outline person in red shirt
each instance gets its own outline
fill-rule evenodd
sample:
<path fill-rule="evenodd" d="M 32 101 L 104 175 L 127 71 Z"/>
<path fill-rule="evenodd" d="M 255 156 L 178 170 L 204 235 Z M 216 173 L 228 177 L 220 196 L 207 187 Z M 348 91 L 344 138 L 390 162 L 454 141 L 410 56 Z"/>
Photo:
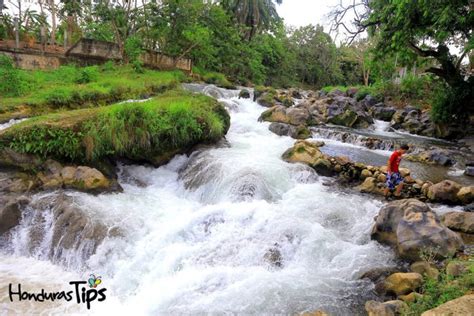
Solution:
<path fill-rule="evenodd" d="M 395 196 L 399 197 L 403 188 L 403 183 L 404 179 L 399 172 L 399 167 L 402 157 L 409 149 L 409 145 L 403 144 L 399 149 L 392 153 L 388 161 L 387 167 L 386 188 L 384 194 L 387 199 L 389 194 L 389 193 L 396 188 Z"/>

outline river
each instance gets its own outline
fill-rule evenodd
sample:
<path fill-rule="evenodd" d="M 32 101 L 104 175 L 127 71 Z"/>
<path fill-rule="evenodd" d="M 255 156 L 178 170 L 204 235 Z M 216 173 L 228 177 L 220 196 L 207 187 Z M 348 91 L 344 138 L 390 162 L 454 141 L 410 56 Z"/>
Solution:
<path fill-rule="evenodd" d="M 37 210 L 26 211 L 21 225 L 15 228 L 10 242 L 1 246 L 0 265 L 1 305 L 4 312 L 23 314 L 38 313 L 78 313 L 130 315 L 229 314 L 292 314 L 320 309 L 338 315 L 364 315 L 363 305 L 366 300 L 373 299 L 373 283 L 358 278 L 365 272 L 374 268 L 395 266 L 393 251 L 369 239 L 374 217 L 382 205 L 382 201 L 327 185 L 328 179 L 317 175 L 312 169 L 298 164 L 287 164 L 280 155 L 294 143 L 293 138 L 276 136 L 268 130 L 269 123 L 256 121 L 265 108 L 248 99 L 237 99 L 237 92 L 188 84 L 189 89 L 205 92 L 219 98 L 228 108 L 231 115 L 231 126 L 225 140 L 216 146 L 203 147 L 188 157 L 180 155 L 161 168 L 134 165 L 120 167 L 119 179 L 124 192 L 96 196 L 84 193 L 66 192 L 76 206 L 84 211 L 91 222 L 100 222 L 110 230 L 118 230 L 118 234 L 107 237 L 91 257 L 84 257 L 78 252 L 52 250 L 50 231 L 52 226 L 51 211 L 42 210 L 40 223 L 30 220 Z M 8 302 L 7 283 L 20 283 L 31 291 L 43 288 L 55 291 L 67 287 L 70 280 L 87 278 L 92 273 L 102 276 L 102 287 L 107 288 L 107 300 L 93 303 L 91 310 L 71 302 L 57 301 L 52 303 Z M 27 235 L 43 229 L 41 241 L 34 247 L 28 244 Z M 61 192 L 36 194 L 35 200 L 61 194 Z"/>

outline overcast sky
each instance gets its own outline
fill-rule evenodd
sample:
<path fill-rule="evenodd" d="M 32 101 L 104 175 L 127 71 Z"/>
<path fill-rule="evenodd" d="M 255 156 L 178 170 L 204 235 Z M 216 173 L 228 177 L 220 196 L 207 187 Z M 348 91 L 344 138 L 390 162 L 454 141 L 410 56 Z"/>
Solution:
<path fill-rule="evenodd" d="M 338 4 L 340 0 L 283 0 L 282 5 L 277 5 L 277 9 L 280 16 L 284 18 L 286 24 L 296 26 L 302 26 L 310 24 L 320 24 L 325 26 L 325 29 L 329 30 L 329 26 L 327 15 L 334 6 Z"/>

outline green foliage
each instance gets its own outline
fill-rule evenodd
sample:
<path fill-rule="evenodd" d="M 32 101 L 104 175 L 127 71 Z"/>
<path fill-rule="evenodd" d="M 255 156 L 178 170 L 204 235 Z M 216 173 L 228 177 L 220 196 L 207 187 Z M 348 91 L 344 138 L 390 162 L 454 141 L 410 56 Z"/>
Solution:
<path fill-rule="evenodd" d="M 432 100 L 431 116 L 434 121 L 440 123 L 451 123 L 455 121 L 466 121 L 469 112 L 464 109 L 472 109 L 474 100 L 474 89 L 473 85 L 474 81 L 472 78 L 471 81 L 459 87 L 450 87 L 445 85 L 441 85 L 435 88 L 435 91 Z"/>
<path fill-rule="evenodd" d="M 143 95 L 155 95 L 175 86 L 177 82 L 184 81 L 186 77 L 181 71 L 158 71 L 142 69 L 140 74 L 131 66 L 121 66 L 110 63 L 101 67 L 96 66 L 81 68 L 69 65 L 50 71 L 37 70 L 33 71 L 18 70 L 25 84 L 29 88 L 23 90 L 21 96 L 0 98 L 0 112 L 5 113 L 0 116 L 8 119 L 8 112 L 14 112 L 21 108 L 25 111 L 29 111 L 24 114 L 36 115 L 61 108 L 77 108 L 110 104 L 111 103 L 133 98 L 139 98 Z M 77 81 L 84 82 L 78 86 Z"/>
<path fill-rule="evenodd" d="M 179 90 L 174 90 L 148 101 L 140 103 L 124 103 L 91 109 L 82 109 L 37 117 L 16 125 L 6 131 L 0 139 L 0 144 L 7 144 L 16 151 L 34 154 L 44 158 L 49 157 L 57 159 L 83 163 L 93 160 L 100 160 L 107 156 L 118 156 L 133 159 L 153 161 L 154 157 L 169 152 L 186 149 L 199 142 L 215 141 L 224 135 L 230 124 L 228 115 L 221 105 L 211 98 L 201 95 L 196 95 Z"/>
<path fill-rule="evenodd" d="M 79 132 L 77 133 L 71 130 L 63 129 L 50 128 L 47 126 L 39 126 L 28 129 L 28 133 L 19 133 L 13 136 L 12 140 L 9 144 L 10 147 L 16 151 L 26 153 L 34 154 L 43 157 L 53 156 L 57 157 L 61 157 L 65 159 L 74 161 L 83 158 L 83 152 L 80 147 L 82 134 Z"/>
<path fill-rule="evenodd" d="M 108 61 L 102 65 L 102 67 L 103 71 L 107 71 L 110 72 L 114 70 L 115 69 L 115 65 L 113 61 L 110 60 Z"/>
<path fill-rule="evenodd" d="M 97 80 L 99 75 L 97 66 L 92 66 L 88 67 L 85 67 L 79 70 L 78 73 L 78 78 L 76 79 L 76 83 L 83 84 L 93 82 Z"/>
<path fill-rule="evenodd" d="M 21 77 L 19 70 L 14 67 L 12 59 L 8 56 L 0 54 L 0 95 L 3 96 L 13 96 L 13 97 L 21 95 L 25 88 L 25 84 Z"/>
<path fill-rule="evenodd" d="M 409 304 L 409 309 L 406 313 L 406 315 L 420 315 L 425 311 L 432 309 L 451 300 L 455 299 L 464 295 L 474 287 L 474 264 L 472 261 L 467 263 L 468 265 L 467 271 L 458 277 L 448 276 L 445 271 L 441 272 L 438 279 L 435 279 L 426 277 L 421 290 L 422 297 L 418 298 L 415 302 Z"/>
<path fill-rule="evenodd" d="M 130 36 L 132 37 L 128 37 L 125 41 L 124 50 L 127 57 L 130 62 L 133 62 L 139 60 L 139 58 L 143 51 L 141 41 L 139 37 L 135 36 Z"/>

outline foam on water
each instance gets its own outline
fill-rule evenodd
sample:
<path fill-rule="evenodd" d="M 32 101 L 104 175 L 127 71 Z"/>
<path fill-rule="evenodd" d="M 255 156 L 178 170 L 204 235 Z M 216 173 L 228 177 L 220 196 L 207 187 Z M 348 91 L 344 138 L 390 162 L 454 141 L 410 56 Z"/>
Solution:
<path fill-rule="evenodd" d="M 71 273 L 93 272 L 101 275 L 109 294 L 105 302 L 95 304 L 91 311 L 98 314 L 143 315 L 170 314 L 234 313 L 251 314 L 271 313 L 290 314 L 319 309 L 339 315 L 361 315 L 364 301 L 372 298 L 373 284 L 358 278 L 372 268 L 394 265 L 392 251 L 369 239 L 370 227 L 382 203 L 360 195 L 343 193 L 332 187 L 325 187 L 313 170 L 302 165 L 285 163 L 280 155 L 295 142 L 288 137 L 280 137 L 268 131 L 268 123 L 258 123 L 257 119 L 264 108 L 249 100 L 236 99 L 237 93 L 214 88 L 204 91 L 217 96 L 228 105 L 231 113 L 231 127 L 227 137 L 228 144 L 196 152 L 191 157 L 179 156 L 163 167 L 123 166 L 120 180 L 125 192 L 95 196 L 81 193 L 69 193 L 92 220 L 102 221 L 109 227 L 120 227 L 121 236 L 105 239 L 94 255 L 81 264 L 70 266 Z M 1 269 L 16 270 L 13 254 L 1 257 Z M 23 283 L 33 282 L 35 273 L 25 268 L 20 275 Z M 53 270 L 59 268 L 39 257 L 29 260 Z M 278 254 L 275 260 L 281 265 L 272 264 L 269 253 Z"/>

